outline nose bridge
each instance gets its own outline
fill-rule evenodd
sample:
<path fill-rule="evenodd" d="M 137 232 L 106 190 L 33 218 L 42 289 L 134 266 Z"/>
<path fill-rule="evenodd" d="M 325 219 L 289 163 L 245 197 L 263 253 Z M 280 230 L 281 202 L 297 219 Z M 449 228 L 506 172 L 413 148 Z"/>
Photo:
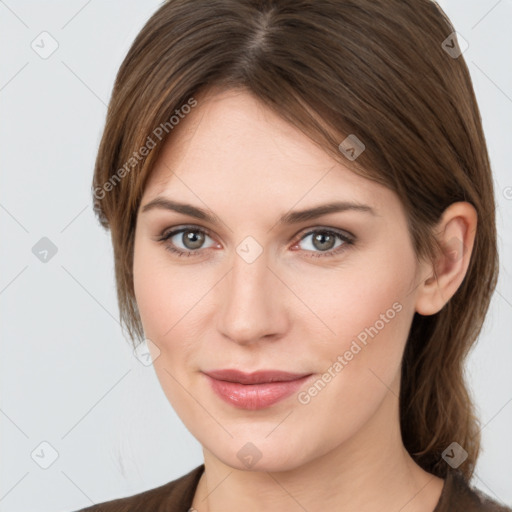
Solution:
<path fill-rule="evenodd" d="M 232 269 L 226 277 L 222 292 L 219 328 L 222 334 L 239 343 L 249 343 L 257 340 L 264 336 L 279 333 L 284 327 L 285 320 L 282 307 L 282 302 L 277 296 L 279 289 L 272 272 L 268 267 L 269 263 L 266 252 L 256 246 L 253 241 L 247 240 L 239 244 L 233 258 Z"/>

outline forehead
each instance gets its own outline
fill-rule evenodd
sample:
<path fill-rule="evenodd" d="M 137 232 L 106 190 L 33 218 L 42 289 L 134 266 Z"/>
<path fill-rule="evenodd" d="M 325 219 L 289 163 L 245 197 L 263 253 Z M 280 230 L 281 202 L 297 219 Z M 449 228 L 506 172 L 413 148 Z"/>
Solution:
<path fill-rule="evenodd" d="M 370 202 L 378 208 L 380 203 L 386 200 L 391 192 L 383 186 L 356 174 L 342 163 L 343 156 L 338 162 L 296 127 L 284 120 L 249 92 L 242 90 L 219 90 L 211 89 L 195 97 L 198 103 L 174 128 L 165 142 L 162 152 L 149 177 L 144 194 L 147 199 L 169 191 L 190 199 L 218 197 L 236 199 L 246 205 L 268 203 L 289 206 L 300 201 L 311 201 L 340 199 Z"/>

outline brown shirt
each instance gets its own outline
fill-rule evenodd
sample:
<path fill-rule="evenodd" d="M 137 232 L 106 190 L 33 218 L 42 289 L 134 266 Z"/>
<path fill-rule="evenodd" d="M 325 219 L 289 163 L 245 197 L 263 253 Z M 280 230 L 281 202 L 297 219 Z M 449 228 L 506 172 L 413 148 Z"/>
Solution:
<path fill-rule="evenodd" d="M 164 485 L 131 496 L 104 502 L 82 509 L 76 512 L 189 512 L 199 479 L 204 470 L 204 463 L 183 476 Z M 439 501 L 433 512 L 512 512 L 512 509 L 501 505 L 479 490 L 469 486 L 460 472 L 449 468 L 449 472 L 446 478 Z"/>

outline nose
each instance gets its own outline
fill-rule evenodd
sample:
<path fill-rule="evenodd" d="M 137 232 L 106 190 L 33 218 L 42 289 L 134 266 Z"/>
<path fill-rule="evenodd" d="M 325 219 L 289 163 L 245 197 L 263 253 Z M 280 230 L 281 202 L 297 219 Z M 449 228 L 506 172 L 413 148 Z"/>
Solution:
<path fill-rule="evenodd" d="M 218 313 L 218 320 L 217 327 L 220 333 L 234 342 L 245 345 L 253 344 L 263 339 L 274 340 L 282 336 L 289 327 L 289 318 L 286 306 L 286 288 L 275 274 L 275 270 L 271 269 L 267 260 L 267 255 L 265 251 L 254 261 L 249 263 L 237 254 L 234 255 L 232 268 L 218 289 L 220 307 Z"/>

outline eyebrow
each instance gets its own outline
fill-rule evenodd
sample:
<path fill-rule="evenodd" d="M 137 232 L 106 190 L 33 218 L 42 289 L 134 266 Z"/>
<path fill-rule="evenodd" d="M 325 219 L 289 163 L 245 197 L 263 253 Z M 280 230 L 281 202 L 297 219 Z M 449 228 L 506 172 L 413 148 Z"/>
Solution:
<path fill-rule="evenodd" d="M 327 214 L 348 211 L 358 211 L 377 215 L 373 208 L 364 204 L 346 201 L 336 201 L 302 210 L 289 212 L 285 214 L 279 219 L 278 223 L 288 225 L 308 221 Z M 142 207 L 141 213 L 156 209 L 162 209 L 174 211 L 180 213 L 205 221 L 215 224 L 220 222 L 219 217 L 208 211 L 189 204 L 182 203 L 163 197 L 157 197 Z"/>

